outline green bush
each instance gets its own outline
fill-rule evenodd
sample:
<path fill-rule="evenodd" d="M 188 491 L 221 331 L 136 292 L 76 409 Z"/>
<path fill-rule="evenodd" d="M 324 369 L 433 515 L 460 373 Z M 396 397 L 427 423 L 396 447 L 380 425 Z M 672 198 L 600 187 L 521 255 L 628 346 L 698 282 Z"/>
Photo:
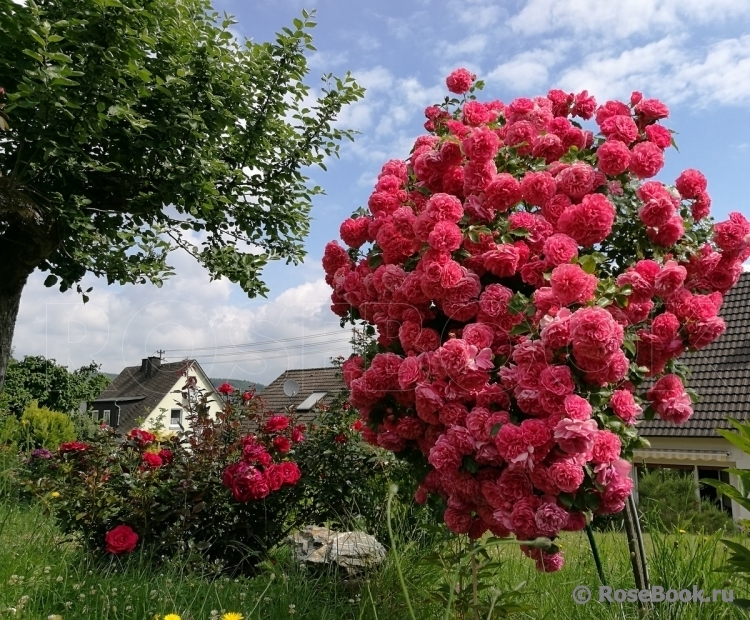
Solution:
<path fill-rule="evenodd" d="M 316 408 L 315 423 L 306 431 L 306 440 L 294 448 L 295 456 L 303 473 L 302 486 L 303 497 L 298 510 L 308 524 L 327 524 L 335 529 L 357 529 L 367 531 L 383 542 L 387 541 L 385 509 L 390 484 L 396 484 L 400 489 L 399 500 L 394 502 L 392 516 L 400 532 L 411 538 L 422 533 L 426 526 L 441 520 L 430 514 L 431 506 L 420 506 L 411 498 L 415 489 L 409 463 L 398 459 L 393 453 L 370 445 L 362 439 L 356 410 L 352 409 L 346 401 L 347 394 L 343 391 L 329 405 Z"/>
<path fill-rule="evenodd" d="M 20 420 L 11 415 L 3 416 L 0 429 L 0 440 L 5 444 L 15 444 L 20 450 L 29 451 L 38 448 L 43 448 L 49 450 L 56 450 L 61 443 L 72 441 L 76 439 L 76 431 L 72 420 L 68 415 L 43 407 L 39 407 L 35 400 L 26 407 Z"/>
<path fill-rule="evenodd" d="M 639 479 L 638 486 L 640 507 L 644 514 L 647 527 L 653 530 L 672 531 L 679 529 L 694 531 L 714 532 L 721 529 L 730 530 L 734 529 L 734 524 L 730 516 L 713 503 L 707 500 L 697 501 L 694 473 L 668 468 L 654 468 L 644 472 Z"/>

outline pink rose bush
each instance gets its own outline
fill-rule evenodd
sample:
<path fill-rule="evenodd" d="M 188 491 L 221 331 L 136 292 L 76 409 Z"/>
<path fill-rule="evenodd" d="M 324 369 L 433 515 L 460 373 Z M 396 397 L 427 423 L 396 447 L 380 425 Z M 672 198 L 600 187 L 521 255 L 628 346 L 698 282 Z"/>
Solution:
<path fill-rule="evenodd" d="M 426 134 L 416 139 L 410 158 L 385 163 L 367 207 L 343 223 L 340 233 L 348 249 L 333 241 L 326 247 L 323 264 L 332 292 L 332 309 L 346 321 L 363 321 L 375 327 L 378 342 L 365 357 L 353 356 L 342 365 L 351 403 L 360 413 L 365 440 L 421 465 L 414 470 L 426 471 L 415 498 L 422 503 L 434 493 L 446 500 L 445 523 L 453 532 L 477 538 L 486 532 L 526 540 L 584 527 L 591 512 L 607 514 L 621 511 L 632 487 L 629 459 L 640 442 L 635 425 L 639 418 L 686 422 L 693 410 L 675 360 L 686 351 L 704 348 L 725 331 L 718 314 L 724 294 L 736 283 L 750 251 L 750 223 L 739 213 L 714 226 L 708 217 L 710 205 L 706 179 L 698 170 L 685 170 L 672 186 L 652 179 L 663 168 L 672 133 L 659 122 L 669 116 L 666 105 L 635 92 L 629 104 L 613 100 L 600 105 L 585 91 L 576 95 L 553 89 L 547 96 L 517 99 L 509 103 L 477 101 L 473 74 L 458 69 L 447 79 L 448 90 L 464 97 L 427 109 Z M 564 562 L 559 554 L 521 546 L 542 571 L 558 570 Z"/>

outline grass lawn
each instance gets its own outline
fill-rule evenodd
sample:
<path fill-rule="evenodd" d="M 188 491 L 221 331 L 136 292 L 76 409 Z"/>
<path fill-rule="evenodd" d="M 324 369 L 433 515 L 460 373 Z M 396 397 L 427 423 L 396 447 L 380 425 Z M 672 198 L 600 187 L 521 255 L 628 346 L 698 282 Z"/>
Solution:
<path fill-rule="evenodd" d="M 151 619 L 175 612 L 184 620 L 207 620 L 228 612 L 241 612 L 246 620 L 290 618 L 352 620 L 401 620 L 409 618 L 391 557 L 365 581 L 348 585 L 333 574 L 310 574 L 295 564 L 284 550 L 280 551 L 258 577 L 233 579 L 217 575 L 199 575 L 188 571 L 179 563 L 167 564 L 155 571 L 137 551 L 125 563 L 117 559 L 105 562 L 89 559 L 75 544 L 65 540 L 39 506 L 26 506 L 4 500 L 0 504 L 0 617 L 38 620 L 58 615 L 65 619 Z M 504 590 L 526 581 L 522 602 L 535 609 L 515 615 L 520 618 L 639 618 L 635 604 L 601 604 L 595 600 L 585 605 L 575 605 L 570 594 L 577 585 L 590 586 L 596 600 L 599 581 L 584 534 L 567 534 L 561 539 L 567 565 L 558 573 L 542 574 L 514 547 L 502 548 L 496 555 L 502 567 L 495 585 Z M 712 571 L 724 560 L 723 546 L 713 537 L 680 534 L 648 539 L 652 582 L 674 589 L 691 588 L 694 584 L 706 591 L 727 586 L 726 575 Z M 444 607 L 432 595 L 442 578 L 439 569 L 421 560 L 430 550 L 407 544 L 400 555 L 416 616 L 420 619 L 443 619 Z M 624 535 L 608 533 L 596 536 L 610 584 L 617 589 L 633 587 Z M 743 618 L 742 613 L 730 604 L 661 603 L 647 616 L 653 618 Z M 734 584 L 735 596 L 747 596 Z"/>

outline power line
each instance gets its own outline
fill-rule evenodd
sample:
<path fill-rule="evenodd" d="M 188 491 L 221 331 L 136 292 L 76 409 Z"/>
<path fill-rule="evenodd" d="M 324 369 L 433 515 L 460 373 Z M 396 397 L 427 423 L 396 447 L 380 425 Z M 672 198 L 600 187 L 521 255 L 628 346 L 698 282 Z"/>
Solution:
<path fill-rule="evenodd" d="M 200 357 L 210 358 L 218 358 L 229 357 L 269 352 L 285 351 L 291 349 L 309 349 L 325 345 L 350 343 L 349 339 L 335 339 L 310 343 L 291 344 L 284 346 L 274 347 L 263 349 L 259 349 L 247 351 L 239 351 L 233 352 L 212 354 L 211 352 L 200 353 Z M 176 359 L 181 356 L 169 356 L 170 359 Z"/>
<path fill-rule="evenodd" d="M 164 353 L 183 351 L 187 351 L 191 352 L 212 350 L 211 351 L 243 347 L 249 347 L 263 345 L 274 344 L 280 342 L 287 342 L 310 339 L 326 336 L 347 334 L 347 332 L 340 330 L 331 332 L 324 332 L 302 336 L 271 340 L 264 342 L 257 342 L 223 345 L 204 347 L 167 349 Z"/>

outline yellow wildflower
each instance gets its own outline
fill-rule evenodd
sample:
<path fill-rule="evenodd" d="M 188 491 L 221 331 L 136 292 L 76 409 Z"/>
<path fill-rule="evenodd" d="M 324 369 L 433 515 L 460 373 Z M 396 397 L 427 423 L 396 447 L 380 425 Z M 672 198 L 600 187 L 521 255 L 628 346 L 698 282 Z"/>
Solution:
<path fill-rule="evenodd" d="M 233 612 L 230 612 L 226 613 L 221 616 L 221 620 L 243 620 L 243 617 L 241 613 Z"/>
<path fill-rule="evenodd" d="M 164 616 L 163 620 L 181 620 L 181 618 L 179 615 L 175 614 L 168 614 Z"/>
<path fill-rule="evenodd" d="M 683 529 L 678 529 L 678 532 L 681 534 L 686 534 L 686 531 Z"/>
<path fill-rule="evenodd" d="M 52 498 L 56 498 L 60 497 L 60 493 L 56 491 L 52 492 L 50 494 L 51 499 Z"/>

